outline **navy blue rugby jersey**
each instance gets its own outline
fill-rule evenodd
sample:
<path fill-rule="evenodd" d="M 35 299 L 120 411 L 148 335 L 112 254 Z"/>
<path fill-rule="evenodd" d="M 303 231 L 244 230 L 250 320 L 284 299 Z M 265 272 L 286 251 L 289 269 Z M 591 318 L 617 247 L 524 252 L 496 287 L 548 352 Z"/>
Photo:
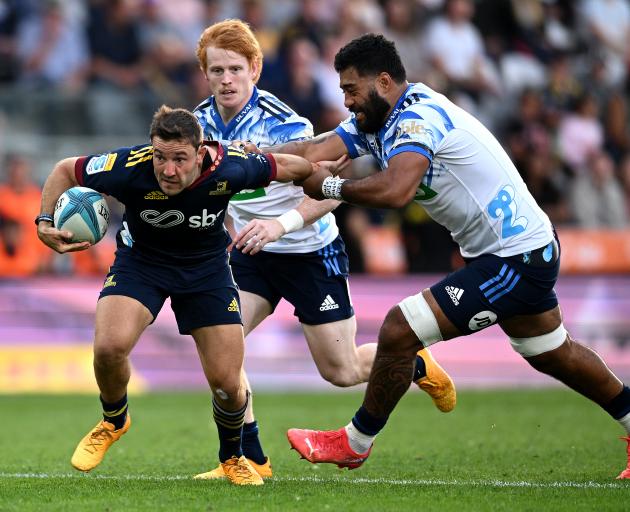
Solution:
<path fill-rule="evenodd" d="M 154 262 L 172 264 L 193 264 L 215 259 L 225 261 L 227 247 L 231 240 L 223 225 L 224 218 L 229 199 L 241 190 L 267 186 L 276 176 L 276 164 L 272 155 L 247 154 L 240 150 L 214 142 L 204 142 L 218 147 L 218 153 L 213 163 L 208 155 L 204 160 L 201 175 L 186 189 L 174 196 L 167 196 L 160 190 L 153 168 L 153 145 L 147 144 L 126 148 L 121 148 L 108 153 L 79 158 L 75 166 L 75 174 L 79 184 L 112 196 L 125 205 L 125 213 L 122 225 L 117 234 L 118 251 L 131 250 L 132 254 L 147 258 Z"/>

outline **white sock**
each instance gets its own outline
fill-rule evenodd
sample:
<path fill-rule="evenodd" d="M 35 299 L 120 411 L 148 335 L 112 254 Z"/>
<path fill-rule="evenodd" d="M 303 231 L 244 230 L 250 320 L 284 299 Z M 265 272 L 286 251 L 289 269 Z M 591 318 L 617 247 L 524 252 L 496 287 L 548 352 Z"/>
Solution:
<path fill-rule="evenodd" d="M 629 413 L 617 420 L 625 430 L 628 436 L 630 436 L 630 413 Z"/>
<path fill-rule="evenodd" d="M 365 434 L 360 431 L 350 422 L 345 428 L 347 434 L 350 447 L 354 451 L 358 454 L 362 454 L 368 451 L 372 444 L 376 436 Z"/>

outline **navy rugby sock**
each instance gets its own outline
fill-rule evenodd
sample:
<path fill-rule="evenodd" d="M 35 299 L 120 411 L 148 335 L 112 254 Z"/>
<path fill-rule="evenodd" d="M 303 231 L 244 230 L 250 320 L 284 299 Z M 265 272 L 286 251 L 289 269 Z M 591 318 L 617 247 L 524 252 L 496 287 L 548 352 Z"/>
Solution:
<path fill-rule="evenodd" d="M 116 430 L 123 428 L 126 420 L 128 408 L 127 396 L 126 392 L 122 399 L 116 402 L 112 403 L 105 402 L 101 396 L 99 396 L 103 410 L 103 417 L 104 421 L 114 424 Z"/>
<path fill-rule="evenodd" d="M 630 388 L 624 385 L 622 390 L 610 403 L 606 404 L 603 408 L 615 419 L 620 419 L 629 413 L 630 413 Z"/>
<path fill-rule="evenodd" d="M 243 454 L 241 446 L 244 418 L 247 405 L 247 398 L 244 406 L 236 411 L 227 411 L 219 406 L 213 397 L 212 403 L 213 409 L 213 415 L 217 428 L 219 439 L 219 458 L 221 462 L 225 462 L 233 456 L 239 457 Z"/>
<path fill-rule="evenodd" d="M 426 370 L 426 365 L 424 361 L 420 356 L 416 355 L 415 365 L 412 382 L 416 382 L 427 375 Z"/>
<path fill-rule="evenodd" d="M 244 424 L 243 428 L 242 449 L 243 453 L 247 458 L 260 465 L 265 464 L 267 458 L 264 454 L 259 437 L 259 430 L 257 421 L 252 421 L 254 422 Z"/>
<path fill-rule="evenodd" d="M 384 427 L 387 422 L 388 417 L 381 418 L 371 415 L 364 406 L 361 406 L 352 419 L 352 424 L 362 433 L 372 436 L 376 436 Z"/>

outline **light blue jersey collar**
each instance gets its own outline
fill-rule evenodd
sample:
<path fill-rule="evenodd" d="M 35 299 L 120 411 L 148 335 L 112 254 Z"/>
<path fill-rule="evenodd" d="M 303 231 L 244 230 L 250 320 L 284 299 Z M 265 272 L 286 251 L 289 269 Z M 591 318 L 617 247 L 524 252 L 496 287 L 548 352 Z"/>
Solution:
<path fill-rule="evenodd" d="M 214 95 L 211 100 L 211 106 L 210 113 L 216 127 L 221 133 L 223 139 L 227 140 L 229 139 L 229 135 L 242 120 L 257 104 L 259 94 L 256 86 L 254 86 L 252 95 L 241 111 L 229 121 L 228 125 L 225 125 L 218 110 Z"/>
<path fill-rule="evenodd" d="M 409 91 L 414 84 L 409 84 L 405 91 L 399 98 L 394 108 L 388 117 L 387 120 L 379 131 L 379 137 L 382 141 L 387 131 L 403 109 L 402 108 L 402 104 L 405 100 Z"/>

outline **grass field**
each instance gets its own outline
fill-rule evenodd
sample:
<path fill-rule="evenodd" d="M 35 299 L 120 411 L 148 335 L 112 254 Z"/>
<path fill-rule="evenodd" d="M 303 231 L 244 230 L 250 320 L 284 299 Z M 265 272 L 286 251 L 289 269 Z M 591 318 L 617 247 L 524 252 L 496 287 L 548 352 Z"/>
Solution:
<path fill-rule="evenodd" d="M 77 441 L 98 419 L 98 398 L 87 396 L 0 396 L 2 432 L 0 439 L 0 511 L 76 510 L 81 511 L 216 511 L 223 510 L 404 511 L 520 510 L 597 511 L 630 509 L 630 482 L 613 480 L 625 464 L 624 445 L 618 438 L 622 431 L 605 413 L 572 392 L 557 389 L 530 391 L 461 391 L 457 410 L 447 415 L 434 410 L 428 398 L 418 391 L 406 395 L 383 433 L 379 436 L 371 457 L 359 470 L 341 471 L 331 465 L 312 465 L 298 458 L 286 441 L 285 432 L 289 427 L 336 428 L 347 422 L 361 401 L 360 393 L 300 394 L 256 394 L 255 402 L 264 445 L 273 462 L 275 478 L 261 487 L 236 487 L 226 482 L 194 481 L 191 476 L 216 465 L 217 442 L 207 394 L 153 394 L 131 397 L 132 429 L 113 446 L 104 462 L 90 474 L 82 475 L 71 468 L 68 461 Z"/>

